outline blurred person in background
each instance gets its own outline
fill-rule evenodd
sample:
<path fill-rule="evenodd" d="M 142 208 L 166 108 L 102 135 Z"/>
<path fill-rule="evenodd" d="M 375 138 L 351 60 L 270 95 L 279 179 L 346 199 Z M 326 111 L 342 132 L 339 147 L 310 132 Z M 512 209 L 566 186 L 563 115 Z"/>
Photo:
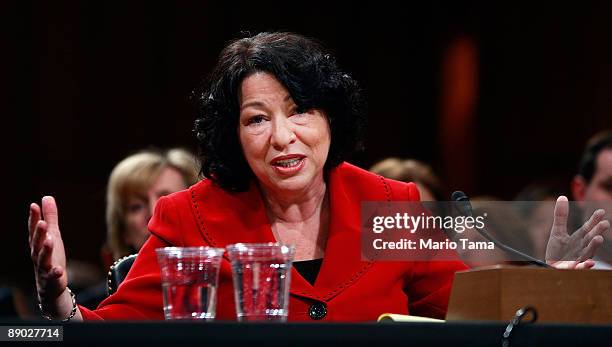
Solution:
<path fill-rule="evenodd" d="M 131 254 L 136 254 L 150 235 L 147 226 L 154 210 L 155 205 L 160 197 L 185 189 L 197 182 L 199 169 L 196 157 L 188 151 L 178 148 L 166 150 L 143 150 L 127 157 L 118 163 L 111 172 L 107 186 L 106 211 L 107 240 L 101 252 L 104 259 L 109 253 L 112 258 L 103 260 L 107 269 L 113 262 Z M 78 292 L 78 303 L 89 308 L 95 308 L 107 295 L 107 284 L 105 279 L 104 281 Z M 69 280 L 72 272 L 69 264 Z"/>
<path fill-rule="evenodd" d="M 125 158 L 116 165 L 111 172 L 107 186 L 106 210 L 107 240 L 102 250 L 103 265 L 107 268 L 115 261 L 127 255 L 137 253 L 149 235 L 147 225 L 152 215 L 155 204 L 160 197 L 186 188 L 196 183 L 199 176 L 199 167 L 196 157 L 191 153 L 179 147 L 167 150 L 148 149 L 140 151 Z M 99 282 L 101 276 L 97 267 L 85 262 L 69 259 L 67 264 L 68 280 L 72 288 L 78 293 L 77 300 L 79 304 L 89 308 L 95 308 L 107 296 L 106 287 L 106 280 Z M 36 289 L 30 279 L 20 279 L 8 287 L 0 288 L 0 317 L 18 317 L 22 319 L 39 319 L 40 315 L 36 304 L 35 295 Z"/>
<path fill-rule="evenodd" d="M 127 157 L 117 164 L 112 171 L 108 182 L 107 191 L 106 221 L 107 227 L 107 244 L 112 254 L 114 260 L 132 254 L 137 253 L 150 235 L 147 226 L 152 215 L 156 204 L 160 197 L 185 189 L 197 182 L 199 169 L 196 159 L 192 154 L 182 149 L 175 148 L 165 151 L 145 150 Z"/>
<path fill-rule="evenodd" d="M 112 170 L 107 186 L 106 211 L 107 240 L 102 250 L 103 263 L 106 269 L 115 261 L 125 256 L 137 253 L 148 237 L 149 233 L 147 225 L 152 215 L 155 204 L 160 197 L 184 189 L 197 182 L 199 169 L 195 156 L 187 151 L 179 148 L 174 148 L 167 150 L 161 150 L 149 149 L 140 151 L 121 160 Z M 75 290 L 79 304 L 89 308 L 95 308 L 107 295 L 107 286 L 106 279 L 95 284 L 83 274 L 92 272 L 78 262 L 69 260 L 67 265 L 69 283 Z"/>
<path fill-rule="evenodd" d="M 429 165 L 417 160 L 411 159 L 401 159 L 392 157 L 383 160 L 373 165 L 369 171 L 387 178 L 404 182 L 414 182 L 419 190 L 422 201 L 442 201 L 447 199 L 444 195 L 444 190 L 440 180 Z"/>
<path fill-rule="evenodd" d="M 583 215 L 587 215 L 598 208 L 612 205 L 612 130 L 608 129 L 597 133 L 588 140 L 579 163 L 578 172 L 573 179 L 571 185 L 572 195 L 582 210 Z M 612 236 L 610 231 L 604 234 L 604 243 L 594 258 L 596 262 L 595 269 L 608 269 L 612 270 Z M 607 208 L 607 219 L 610 220 L 610 209 Z"/>

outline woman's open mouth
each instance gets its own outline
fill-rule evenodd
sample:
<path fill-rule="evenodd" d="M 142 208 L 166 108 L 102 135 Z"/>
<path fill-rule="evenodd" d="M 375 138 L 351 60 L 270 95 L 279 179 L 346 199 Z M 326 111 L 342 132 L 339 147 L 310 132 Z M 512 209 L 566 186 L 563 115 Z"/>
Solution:
<path fill-rule="evenodd" d="M 301 155 L 289 155 L 285 156 L 278 157 L 272 160 L 271 164 L 277 172 L 285 175 L 289 175 L 294 174 L 299 171 L 303 168 L 306 157 Z"/>

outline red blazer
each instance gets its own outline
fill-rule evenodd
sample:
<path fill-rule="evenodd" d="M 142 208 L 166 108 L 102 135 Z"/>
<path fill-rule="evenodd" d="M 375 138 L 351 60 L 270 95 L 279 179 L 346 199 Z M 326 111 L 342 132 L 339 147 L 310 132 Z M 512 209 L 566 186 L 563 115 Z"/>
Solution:
<path fill-rule="evenodd" d="M 453 274 L 467 267 L 461 262 L 361 262 L 360 243 L 360 201 L 420 200 L 416 185 L 385 179 L 344 162 L 328 174 L 331 214 L 328 239 L 323 262 L 314 287 L 292 268 L 288 321 L 311 320 L 309 308 L 324 305 L 328 311 L 320 321 L 359 321 L 376 320 L 381 313 L 396 313 L 445 318 Z M 149 226 L 152 235 L 142 248 L 129 274 L 116 293 L 102 302 L 97 310 L 92 311 L 80 306 L 84 319 L 163 319 L 160 273 L 155 254 L 155 248 L 170 246 L 209 246 L 220 247 L 239 242 L 275 242 L 259 191 L 254 184 L 248 192 L 228 193 L 208 180 L 204 180 L 186 190 L 161 198 Z M 231 268 L 229 261 L 224 257 L 220 270 L 217 309 L 217 320 L 235 320 L 235 315 Z"/>

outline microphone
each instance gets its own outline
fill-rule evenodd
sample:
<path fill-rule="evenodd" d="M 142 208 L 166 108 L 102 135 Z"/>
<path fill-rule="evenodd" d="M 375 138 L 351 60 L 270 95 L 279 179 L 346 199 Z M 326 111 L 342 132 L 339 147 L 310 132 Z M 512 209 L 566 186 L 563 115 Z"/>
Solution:
<path fill-rule="evenodd" d="M 549 268 L 553 267 L 542 261 L 532 257 L 513 248 L 499 241 L 493 237 L 485 230 L 474 225 L 474 227 L 478 233 L 486 239 L 492 242 L 507 253 L 518 256 L 532 264 L 542 267 Z M 466 216 L 473 217 L 472 207 L 469 199 L 465 193 L 461 191 L 454 191 L 451 196 L 452 201 L 456 202 L 455 206 L 459 209 L 460 213 Z"/>

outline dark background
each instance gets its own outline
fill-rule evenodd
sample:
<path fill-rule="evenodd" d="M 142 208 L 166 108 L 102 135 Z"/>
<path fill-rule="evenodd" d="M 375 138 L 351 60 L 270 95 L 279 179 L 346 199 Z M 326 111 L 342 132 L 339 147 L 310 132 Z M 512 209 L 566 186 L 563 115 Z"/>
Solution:
<path fill-rule="evenodd" d="M 362 83 L 368 97 L 370 122 L 366 139 L 366 151 L 352 161 L 365 168 L 387 156 L 413 157 L 431 163 L 451 189 L 463 189 L 470 195 L 487 194 L 510 200 L 525 184 L 542 179 L 569 183 L 585 140 L 596 131 L 612 126 L 612 3 L 606 1 L 567 4 L 522 2 L 408 2 L 401 4 L 379 1 L 359 5 L 355 2 L 233 1 L 81 1 L 1 1 L 0 6 L 1 74 L 0 107 L 7 190 L 2 209 L 7 224 L 2 231 L 2 278 L 13 277 L 33 278 L 28 253 L 26 223 L 29 203 L 51 193 L 59 203 L 62 232 L 69 257 L 97 263 L 105 236 L 104 213 L 105 182 L 115 162 L 143 147 L 195 146 L 192 130 L 194 111 L 189 101 L 190 92 L 211 69 L 221 48 L 242 31 L 287 30 L 318 38 L 335 52 L 341 65 Z M 460 110 L 447 97 L 458 94 Z"/>

